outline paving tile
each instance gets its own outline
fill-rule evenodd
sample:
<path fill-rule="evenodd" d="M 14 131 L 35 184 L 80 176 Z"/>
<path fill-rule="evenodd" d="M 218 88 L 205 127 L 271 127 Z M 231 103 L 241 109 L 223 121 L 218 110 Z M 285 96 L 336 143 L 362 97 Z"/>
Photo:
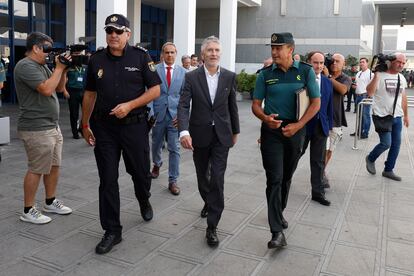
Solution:
<path fill-rule="evenodd" d="M 154 216 L 156 216 L 161 212 L 162 212 L 166 209 L 171 207 L 178 202 L 177 200 L 168 198 L 161 196 L 157 195 L 153 195 L 150 199 L 150 202 L 153 208 L 154 212 Z M 138 201 L 136 199 L 134 200 L 133 200 L 121 207 L 121 210 L 125 211 L 139 214 L 140 213 L 140 209 Z"/>
<path fill-rule="evenodd" d="M 338 240 L 345 241 L 352 243 L 368 246 L 376 249 L 377 243 L 378 227 L 372 225 L 366 224 L 362 224 L 357 222 L 347 221 L 345 220 L 343 223 L 338 239 Z"/>
<path fill-rule="evenodd" d="M 143 227 L 148 230 L 153 230 L 173 235 L 177 234 L 189 225 L 199 218 L 199 216 L 192 214 L 185 213 L 174 210 L 156 219 L 144 224 Z"/>
<path fill-rule="evenodd" d="M 19 276 L 23 275 L 38 276 L 48 276 L 57 275 L 57 272 L 52 270 L 53 269 L 48 269 L 42 268 L 30 263 L 23 261 L 19 261 L 16 263 L 9 263 L 1 268 L 0 271 L 0 276 Z"/>
<path fill-rule="evenodd" d="M 388 197 L 390 202 L 401 201 L 414 202 L 414 190 L 405 189 L 397 188 L 389 188 L 389 190 Z"/>
<path fill-rule="evenodd" d="M 248 214 L 229 210 L 225 208 L 222 214 L 222 216 L 219 223 L 217 227 L 219 231 L 223 231 L 229 233 L 233 233 L 241 224 L 248 216 Z M 202 228 L 203 228 L 207 227 L 206 220 L 207 219 L 201 219 L 196 225 Z"/>
<path fill-rule="evenodd" d="M 386 257 L 386 265 L 388 266 L 410 271 L 414 272 L 414 244 L 406 244 L 397 242 L 389 241 L 388 239 L 386 249 L 387 250 Z"/>
<path fill-rule="evenodd" d="M 334 224 L 339 213 L 339 210 L 337 209 L 332 208 L 324 206 L 318 203 L 314 204 L 310 204 L 306 209 L 302 216 L 300 217 L 299 221 L 310 223 L 315 225 L 322 226 L 332 227 Z"/>
<path fill-rule="evenodd" d="M 198 275 L 203 276 L 211 276 L 220 275 L 233 276 L 231 275 L 237 276 L 250 275 L 252 273 L 259 263 L 259 261 L 238 256 L 226 253 L 221 252 L 206 266 L 202 269 Z"/>
<path fill-rule="evenodd" d="M 128 234 L 123 236 L 123 241 L 118 245 L 110 252 L 106 254 L 107 257 L 111 257 L 126 262 L 133 264 L 137 263 L 138 261 L 142 259 L 158 247 L 164 243 L 167 239 L 162 237 L 139 231 L 136 230 L 128 233 Z"/>
<path fill-rule="evenodd" d="M 106 260 L 100 260 L 98 255 L 96 258 L 93 258 L 83 262 L 78 263 L 73 267 L 61 275 L 70 276 L 92 276 L 113 275 L 120 275 L 130 268 L 106 262 Z"/>
<path fill-rule="evenodd" d="M 388 229 L 387 233 L 389 238 L 397 239 L 402 240 L 414 242 L 414 222 L 410 221 L 406 221 L 397 219 L 391 219 L 390 217 L 388 224 Z"/>
<path fill-rule="evenodd" d="M 148 261 L 140 265 L 126 275 L 131 276 L 142 275 L 149 276 L 159 276 L 182 275 L 187 275 L 196 265 L 188 262 L 182 261 L 161 255 L 157 255 Z"/>
<path fill-rule="evenodd" d="M 351 197 L 350 201 L 353 202 L 354 201 L 359 202 L 363 202 L 380 205 L 381 203 L 381 195 L 382 191 L 379 190 L 373 191 L 374 190 L 368 191 L 354 190 L 351 196 Z"/>
<path fill-rule="evenodd" d="M 404 201 L 390 201 L 388 207 L 388 213 L 393 215 L 393 217 L 400 218 L 414 222 L 414 215 L 413 217 L 414 211 L 414 204 L 411 203 L 413 202 L 408 203 Z"/>
<path fill-rule="evenodd" d="M 83 257 L 88 254 L 93 253 L 96 245 L 100 240 L 100 238 L 94 237 L 81 233 L 76 233 L 63 240 L 53 244 L 37 252 L 33 256 L 44 261 L 51 263 L 61 268 L 64 268 L 76 262 Z"/>
<path fill-rule="evenodd" d="M 168 245 L 164 250 L 171 253 L 185 256 L 187 257 L 201 262 L 206 261 L 207 258 L 215 249 L 208 246 L 205 239 L 205 230 L 202 230 L 193 228 L 177 240 Z M 218 233 L 219 241 L 223 242 L 226 236 L 222 235 L 223 234 Z"/>
<path fill-rule="evenodd" d="M 305 248 L 319 252 L 322 252 L 328 239 L 330 234 L 330 231 L 331 230 L 315 226 L 305 225 L 297 223 L 292 232 L 288 237 L 287 241 L 289 245 Z"/>
<path fill-rule="evenodd" d="M 327 268 L 327 272 L 335 273 L 343 275 L 373 275 L 374 271 L 375 259 L 375 251 L 353 247 L 341 245 L 336 244 Z"/>
<path fill-rule="evenodd" d="M 94 220 L 81 216 L 71 213 L 73 214 L 62 216 L 56 216 L 50 223 L 42 225 L 35 225 L 28 229 L 27 228 L 27 232 L 34 233 L 40 236 L 52 239 L 56 239 L 61 237 L 67 234 L 72 231 L 76 230 L 89 223 Z"/>
<path fill-rule="evenodd" d="M 290 192 L 289 194 L 288 201 L 286 208 L 288 210 L 294 211 L 295 212 L 298 210 L 305 200 L 307 196 L 303 194 L 294 193 Z"/>
<path fill-rule="evenodd" d="M 348 209 L 346 212 L 346 220 L 356 222 L 363 224 L 368 224 L 376 226 L 380 225 L 379 224 L 379 216 L 380 210 L 379 205 L 360 202 L 354 202 L 350 204 L 349 203 Z"/>
<path fill-rule="evenodd" d="M 176 208 L 181 209 L 182 209 L 198 213 L 198 215 L 201 211 L 204 205 L 204 202 L 199 194 L 200 193 L 196 193 L 191 196 L 185 199 L 176 206 Z"/>
<path fill-rule="evenodd" d="M 295 251 L 287 249 L 277 250 L 273 251 L 267 265 L 265 267 L 258 275 L 265 276 L 273 276 L 277 274 L 282 276 L 286 275 L 303 276 L 314 275 L 314 272 L 317 267 L 321 257 L 317 255 L 309 254 Z"/>
<path fill-rule="evenodd" d="M 38 248 L 44 245 L 44 243 L 21 235 L 17 235 L 9 238 L 0 242 L 0 248 L 3 248 L 0 251 L 0 265 L 6 264 L 12 261 L 25 255 L 29 255 L 33 251 Z M 4 250 L 6 249 L 13 249 L 11 250 Z"/>
<path fill-rule="evenodd" d="M 230 209 L 238 210 L 250 212 L 254 211 L 261 204 L 262 204 L 264 197 L 263 198 L 251 195 L 244 194 L 240 194 L 231 199 L 231 200 L 227 205 L 226 203 L 226 207 Z"/>
<path fill-rule="evenodd" d="M 267 247 L 267 242 L 271 239 L 271 235 L 270 231 L 251 227 L 246 227 L 240 232 L 236 236 L 227 247 L 227 248 L 247 253 L 261 257 L 265 256 L 268 250 Z"/>
<path fill-rule="evenodd" d="M 13 213 L 1 217 L 0 220 L 0 240 L 7 238 L 7 235 L 24 230 L 32 226 L 32 224 L 24 223 L 19 219 L 19 215 L 15 213 Z"/>
<path fill-rule="evenodd" d="M 121 224 L 123 228 L 121 229 L 124 233 L 128 231 L 132 228 L 140 226 L 144 221 L 141 216 L 140 214 L 133 214 L 121 211 L 120 214 Z M 85 228 L 86 229 L 101 234 L 99 235 L 103 235 L 104 231 L 101 226 L 99 218 L 97 220 L 96 218 L 96 223 L 91 224 L 90 226 Z"/>

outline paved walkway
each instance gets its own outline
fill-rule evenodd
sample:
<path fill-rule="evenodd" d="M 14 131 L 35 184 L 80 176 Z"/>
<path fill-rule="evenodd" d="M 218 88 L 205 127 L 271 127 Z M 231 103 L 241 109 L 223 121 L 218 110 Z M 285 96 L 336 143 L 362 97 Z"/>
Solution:
<path fill-rule="evenodd" d="M 179 182 L 182 192 L 177 198 L 167 191 L 167 163 L 162 168 L 160 177 L 153 182 L 151 201 L 155 210 L 155 218 L 150 222 L 144 222 L 140 216 L 131 181 L 122 163 L 120 167 L 121 210 L 124 241 L 107 255 L 99 256 L 93 252 L 102 235 L 98 214 L 98 177 L 93 151 L 81 140 L 72 140 L 69 124 L 67 103 L 62 103 L 61 125 L 64 136 L 63 162 L 58 190 L 59 197 L 75 211 L 69 216 L 53 216 L 53 221 L 46 225 L 38 226 L 20 222 L 18 216 L 22 209 L 22 180 L 27 167 L 22 143 L 15 137 L 17 106 L 3 106 L 0 112 L 11 116 L 12 129 L 10 145 L 1 147 L 3 160 L 0 164 L 0 275 L 228 275 L 414 275 L 414 109 L 410 108 L 412 127 L 403 131 L 403 142 L 396 170 L 403 178 L 403 182 L 393 182 L 381 176 L 383 157 L 376 164 L 380 175 L 370 176 L 365 169 L 364 157 L 379 139 L 372 131 L 368 140 L 359 141 L 359 150 L 352 150 L 353 141 L 349 135 L 353 131 L 355 114 L 346 113 L 350 126 L 344 130 L 344 136 L 327 170 L 332 188 L 326 192 L 332 204 L 329 208 L 310 200 L 309 156 L 305 155 L 301 160 L 293 180 L 289 201 L 285 216 L 289 222 L 287 233 L 288 246 L 281 250 L 267 250 L 267 242 L 270 237 L 267 220 L 265 193 L 265 177 L 256 140 L 259 135 L 259 123 L 250 112 L 250 101 L 239 102 L 242 133 L 237 144 L 230 152 L 225 187 L 225 210 L 219 226 L 220 247 L 211 250 L 204 241 L 206 221 L 198 216 L 203 204 L 197 190 L 195 171 L 190 151 L 183 151 Z M 37 193 L 38 205 L 43 199 L 43 187 Z"/>

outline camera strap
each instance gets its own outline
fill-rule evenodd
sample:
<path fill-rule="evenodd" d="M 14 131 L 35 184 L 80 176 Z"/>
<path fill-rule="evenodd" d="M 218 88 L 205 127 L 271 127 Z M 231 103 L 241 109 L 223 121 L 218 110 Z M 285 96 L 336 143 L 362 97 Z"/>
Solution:
<path fill-rule="evenodd" d="M 393 109 L 392 116 L 394 116 L 397 100 L 399 92 L 400 86 L 400 75 L 398 72 L 398 79 L 395 95 L 393 106 Z"/>

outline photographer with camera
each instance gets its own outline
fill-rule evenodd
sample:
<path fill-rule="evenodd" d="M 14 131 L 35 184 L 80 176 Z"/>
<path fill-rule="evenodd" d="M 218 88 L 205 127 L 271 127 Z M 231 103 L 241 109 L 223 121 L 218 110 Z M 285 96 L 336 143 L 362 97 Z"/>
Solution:
<path fill-rule="evenodd" d="M 68 101 L 69 107 L 71 128 L 74 139 L 79 139 L 79 132 L 81 132 L 81 127 L 79 127 L 79 108 L 82 103 L 86 80 L 87 65 L 82 64 L 82 62 L 72 62 L 71 66 L 65 71 L 64 71 L 62 80 L 64 81 L 63 87 L 65 88 L 63 92 L 65 97 Z M 76 48 L 71 54 L 73 60 L 77 60 L 77 58 L 83 57 L 82 51 L 78 51 Z M 84 46 L 83 44 L 78 46 Z"/>
<path fill-rule="evenodd" d="M 344 95 L 349 91 L 352 81 L 350 77 L 346 75 L 343 71 L 345 64 L 345 59 L 343 55 L 338 53 L 336 53 L 331 56 L 328 54 L 325 59 L 325 67 L 322 73 L 329 78 L 332 83 L 333 87 L 333 126 L 329 133 L 325 162 L 325 168 L 326 168 L 334 150 L 342 137 L 342 126 L 347 127 L 347 123 L 345 115 L 344 102 Z M 329 179 L 324 174 L 324 184 L 325 188 L 330 188 Z"/>
<path fill-rule="evenodd" d="M 409 125 L 406 90 L 407 86 L 406 80 L 400 72 L 402 71 L 406 62 L 406 56 L 401 53 L 397 53 L 391 56 L 378 55 L 378 63 L 375 69 L 375 73 L 373 78 L 367 87 L 368 96 L 373 97 L 372 116 L 376 132 L 378 133 L 380 141 L 366 157 L 366 165 L 367 171 L 371 174 L 376 174 L 375 162 L 380 155 L 388 149 L 389 150 L 382 176 L 399 182 L 403 179 L 393 172 L 400 148 L 402 127 L 402 121 L 407 128 Z"/>
<path fill-rule="evenodd" d="M 55 197 L 61 159 L 63 139 L 58 123 L 59 115 L 59 102 L 55 91 L 62 91 L 59 86 L 62 75 L 67 65 L 62 64 L 57 55 L 55 59 L 56 67 L 52 74 L 46 65 L 47 54 L 44 50 L 52 47 L 53 40 L 48 36 L 39 32 L 34 32 L 29 35 L 26 42 L 27 56 L 16 64 L 14 74 L 16 89 L 20 110 L 18 121 L 18 134 L 25 147 L 28 161 L 28 170 L 24 179 L 24 211 L 20 217 L 22 221 L 38 224 L 50 223 L 51 218 L 42 214 L 35 206 L 35 196 L 42 175 L 45 187 L 46 198 L 42 211 L 60 214 L 69 214 L 73 211 L 64 205 Z M 63 59 L 71 61 L 70 55 L 64 54 Z"/>

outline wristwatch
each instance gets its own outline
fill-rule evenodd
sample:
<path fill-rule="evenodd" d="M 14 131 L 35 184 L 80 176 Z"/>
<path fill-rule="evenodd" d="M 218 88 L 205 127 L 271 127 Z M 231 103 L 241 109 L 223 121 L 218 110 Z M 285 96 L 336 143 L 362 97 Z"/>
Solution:
<path fill-rule="evenodd" d="M 332 75 L 330 74 L 329 73 L 328 78 L 332 78 Z"/>

